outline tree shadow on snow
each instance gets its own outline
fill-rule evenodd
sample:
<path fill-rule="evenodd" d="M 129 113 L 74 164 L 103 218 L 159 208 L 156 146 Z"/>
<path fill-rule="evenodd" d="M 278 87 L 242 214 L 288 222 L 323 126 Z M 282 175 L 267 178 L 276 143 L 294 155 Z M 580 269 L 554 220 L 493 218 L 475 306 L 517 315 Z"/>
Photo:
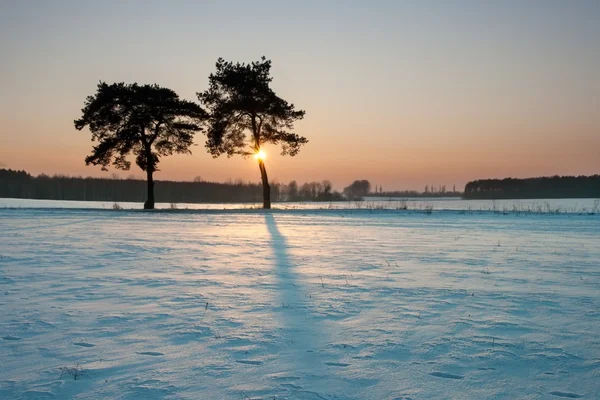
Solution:
<path fill-rule="evenodd" d="M 298 275 L 293 264 L 291 259 L 288 254 L 288 246 L 286 238 L 280 232 L 277 226 L 275 219 L 272 214 L 265 214 L 265 218 L 266 226 L 270 236 L 272 249 L 274 258 L 275 269 L 274 273 L 276 280 L 278 298 L 280 307 L 287 310 L 295 310 L 292 312 L 283 314 L 291 314 L 290 323 L 295 321 L 299 315 L 307 311 L 305 301 L 306 296 L 298 279 Z M 303 312 L 299 314 L 298 309 L 301 306 Z"/>
<path fill-rule="evenodd" d="M 303 372 L 316 376 L 322 375 L 323 360 L 319 359 L 323 347 L 328 343 L 319 320 L 319 316 L 311 310 L 312 297 L 308 293 L 292 260 L 288 253 L 288 247 L 286 239 L 279 230 L 274 216 L 269 213 L 264 213 L 265 223 L 270 236 L 275 266 L 275 280 L 278 303 L 275 307 L 280 319 L 284 343 L 280 358 L 290 357 L 290 368 L 294 373 Z"/>

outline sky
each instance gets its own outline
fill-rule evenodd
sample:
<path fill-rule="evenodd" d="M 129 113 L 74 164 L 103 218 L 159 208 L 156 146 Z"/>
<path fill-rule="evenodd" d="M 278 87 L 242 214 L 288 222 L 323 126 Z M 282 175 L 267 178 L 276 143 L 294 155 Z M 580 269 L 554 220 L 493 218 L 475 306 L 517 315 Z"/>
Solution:
<path fill-rule="evenodd" d="M 367 179 L 385 189 L 423 189 L 425 185 L 463 186 L 469 179 L 600 173 L 600 0 L 481 1 L 477 0 L 303 1 L 171 1 L 3 0 L 0 4 L 0 165 L 38 173 L 92 176 L 145 176 L 134 164 L 130 171 L 104 171 L 83 162 L 92 145 L 90 131 L 75 131 L 73 120 L 80 117 L 85 97 L 95 92 L 98 81 L 155 83 L 175 90 L 183 99 L 196 100 L 196 92 L 205 90 L 217 59 L 250 62 L 264 56 L 272 60 L 273 88 L 279 96 L 306 111 L 305 119 L 297 123 L 295 131 L 310 140 L 297 157 L 281 157 L 276 148 L 266 148 L 269 179 L 281 182 L 331 180 L 339 190 L 356 179 Z M 261 180 L 255 159 L 238 157 L 213 159 L 204 148 L 205 137 L 199 134 L 192 155 L 179 155 L 162 159 L 155 179 L 191 180 L 198 176 L 210 181 Z"/>

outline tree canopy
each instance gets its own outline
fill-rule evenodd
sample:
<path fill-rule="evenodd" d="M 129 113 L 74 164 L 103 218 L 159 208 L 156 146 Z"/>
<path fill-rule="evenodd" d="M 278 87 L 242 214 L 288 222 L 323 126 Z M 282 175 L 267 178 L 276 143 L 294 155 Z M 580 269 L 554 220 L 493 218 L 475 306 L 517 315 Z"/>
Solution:
<path fill-rule="evenodd" d="M 369 193 L 371 189 L 371 183 L 367 180 L 355 180 L 352 184 L 344 188 L 343 191 L 344 195 L 350 200 L 361 199 Z"/>
<path fill-rule="evenodd" d="M 301 146 L 309 142 L 306 138 L 292 132 L 295 122 L 302 119 L 306 112 L 302 110 L 296 110 L 294 105 L 277 96 L 270 86 L 272 79 L 270 75 L 271 61 L 262 56 L 260 61 L 249 63 L 235 63 L 219 58 L 216 64 L 216 72 L 209 75 L 209 88 L 205 91 L 197 94 L 199 100 L 209 113 L 206 146 L 209 152 L 215 157 L 225 154 L 229 157 L 238 154 L 245 156 L 258 153 L 263 145 L 268 143 L 281 146 L 281 155 L 297 156 Z M 264 189 L 264 208 L 270 208 L 270 199 L 269 184 L 263 160 L 259 158 L 258 162 Z"/>
<path fill-rule="evenodd" d="M 202 130 L 201 124 L 206 115 L 203 109 L 196 103 L 180 99 L 173 90 L 155 85 L 144 85 L 119 83 L 109 84 L 100 81 L 95 95 L 88 96 L 82 110 L 82 117 L 74 121 L 76 129 L 81 130 L 87 126 L 92 134 L 92 141 L 97 142 L 89 156 L 85 158 L 86 165 L 101 165 L 104 170 L 111 164 L 117 169 L 128 170 L 131 164 L 126 157 L 131 153 L 136 156 L 136 164 L 147 173 L 148 185 L 148 198 L 144 208 L 153 208 L 154 204 L 152 173 L 157 170 L 160 157 L 177 153 L 192 153 L 189 149 L 193 142 L 194 134 Z"/>

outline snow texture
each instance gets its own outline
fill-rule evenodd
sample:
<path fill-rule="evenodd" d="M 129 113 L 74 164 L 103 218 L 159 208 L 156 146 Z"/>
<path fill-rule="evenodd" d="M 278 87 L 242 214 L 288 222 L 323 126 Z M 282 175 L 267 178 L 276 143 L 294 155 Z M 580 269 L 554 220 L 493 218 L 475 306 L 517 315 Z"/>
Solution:
<path fill-rule="evenodd" d="M 439 398 L 474 399 L 598 398 L 600 393 L 600 217 L 596 215 L 556 215 L 402 211 L 384 210 L 162 211 L 0 209 L 0 399 L 408 399 Z"/>

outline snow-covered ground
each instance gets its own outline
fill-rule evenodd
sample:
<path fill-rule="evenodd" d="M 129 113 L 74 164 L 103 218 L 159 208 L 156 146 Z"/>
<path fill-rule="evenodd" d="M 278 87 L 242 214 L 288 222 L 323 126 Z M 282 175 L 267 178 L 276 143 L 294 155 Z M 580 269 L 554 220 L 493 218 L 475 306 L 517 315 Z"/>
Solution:
<path fill-rule="evenodd" d="M 324 209 L 331 210 L 354 209 L 385 209 L 392 210 L 405 209 L 421 211 L 429 209 L 436 211 L 458 210 L 468 212 L 487 211 L 521 213 L 600 213 L 600 199 L 586 198 L 565 199 L 483 200 L 463 200 L 459 198 L 385 198 L 367 197 L 362 201 L 318 202 L 273 202 L 273 208 L 283 210 L 315 210 Z M 143 202 L 117 202 L 67 201 L 24 199 L 0 198 L 0 208 L 39 208 L 98 209 L 112 209 L 116 208 L 130 210 L 143 209 Z M 257 209 L 262 207 L 262 203 L 156 203 L 156 209 L 205 210 L 220 210 Z"/>
<path fill-rule="evenodd" d="M 193 212 L 153 212 L 100 210 L 0 209 L 0 399 L 378 399 L 600 398 L 600 216 L 477 213 L 376 210 L 252 210 Z"/>

